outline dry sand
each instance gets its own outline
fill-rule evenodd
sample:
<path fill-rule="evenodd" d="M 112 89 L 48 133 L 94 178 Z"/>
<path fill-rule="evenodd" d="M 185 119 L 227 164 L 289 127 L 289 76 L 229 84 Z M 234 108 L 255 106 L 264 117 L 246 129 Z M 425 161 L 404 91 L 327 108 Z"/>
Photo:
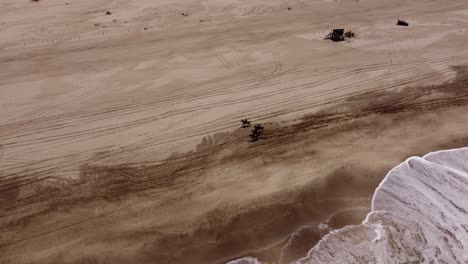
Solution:
<path fill-rule="evenodd" d="M 31 1 L 1 0 L 0 8 L 0 263 L 218 263 L 256 251 L 268 261 L 277 261 L 279 243 L 303 224 L 321 222 L 343 209 L 367 208 L 374 189 L 389 169 L 411 155 L 468 144 L 468 77 L 468 11 L 465 0 L 367 1 L 248 1 L 50 0 Z M 321 39 L 333 27 L 345 27 L 356 32 L 357 37 L 350 42 L 335 43 Z M 249 129 L 239 129 L 242 117 L 265 125 L 265 132 L 257 143 L 248 142 Z M 331 221 L 336 226 L 359 221 L 363 209 L 354 214 L 344 213 Z M 395 27 L 397 17 L 409 21 L 410 27 Z M 290 254 L 297 256 L 306 252 L 306 247 Z"/>

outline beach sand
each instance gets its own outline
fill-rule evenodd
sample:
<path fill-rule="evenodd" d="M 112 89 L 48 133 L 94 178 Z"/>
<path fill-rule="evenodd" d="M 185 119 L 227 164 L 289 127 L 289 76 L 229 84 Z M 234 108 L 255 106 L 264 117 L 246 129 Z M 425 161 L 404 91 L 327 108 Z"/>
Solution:
<path fill-rule="evenodd" d="M 327 222 L 334 227 L 359 223 L 369 208 L 373 192 L 388 170 L 412 155 L 419 155 L 435 150 L 466 146 L 468 142 L 468 11 L 465 0 L 441 1 L 273 1 L 204 1 L 88 0 L 76 1 L 42 0 L 38 2 L 3 0 L 0 6 L 0 263 L 221 263 L 247 255 L 254 255 L 268 262 L 287 262 L 304 254 L 323 234 L 314 231 L 299 237 L 296 249 L 281 257 L 281 249 L 298 229 Z M 350 42 L 331 42 L 322 38 L 333 28 L 346 28 L 357 33 Z M 239 128 L 244 117 L 266 127 L 258 142 L 249 142 L 250 129 Z M 397 18 L 409 21 L 410 27 L 396 27 Z"/>

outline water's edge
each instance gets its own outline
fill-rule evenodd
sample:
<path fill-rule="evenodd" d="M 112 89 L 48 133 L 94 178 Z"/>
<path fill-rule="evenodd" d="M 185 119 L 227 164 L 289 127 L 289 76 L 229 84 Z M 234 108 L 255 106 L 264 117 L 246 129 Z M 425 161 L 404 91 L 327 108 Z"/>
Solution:
<path fill-rule="evenodd" d="M 395 263 L 400 262 L 429 263 L 433 261 L 440 263 L 463 263 L 468 260 L 468 252 L 466 248 L 468 244 L 468 192 L 468 148 L 455 149 L 432 152 L 422 157 L 411 157 L 389 171 L 377 188 L 372 199 L 372 209 L 361 224 L 348 226 L 332 231 L 321 238 L 319 242 L 308 252 L 307 256 L 293 262 L 297 264 L 322 263 Z M 258 264 L 263 263 L 252 257 L 246 257 L 228 263 L 231 264 Z"/>

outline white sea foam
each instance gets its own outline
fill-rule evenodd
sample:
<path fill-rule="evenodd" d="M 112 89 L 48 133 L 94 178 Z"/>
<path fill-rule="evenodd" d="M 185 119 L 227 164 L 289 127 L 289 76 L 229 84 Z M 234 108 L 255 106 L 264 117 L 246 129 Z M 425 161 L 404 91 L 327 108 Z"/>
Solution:
<path fill-rule="evenodd" d="M 227 264 L 262 264 L 255 258 L 249 257 L 245 257 L 240 259 L 228 262 Z"/>
<path fill-rule="evenodd" d="M 320 240 L 309 252 L 307 256 L 295 262 L 297 264 L 340 263 L 468 263 L 468 148 L 434 152 L 421 157 L 414 157 L 410 158 L 390 171 L 376 190 L 372 202 L 372 209 L 362 224 L 347 227 L 331 232 Z"/>
<path fill-rule="evenodd" d="M 412 157 L 390 171 L 375 192 L 372 203 L 372 210 L 362 224 L 341 229 L 326 236 L 309 252 L 308 256 L 296 262 L 301 264 L 314 263 L 446 263 L 468 263 L 468 148 L 435 152 L 422 157 Z"/>

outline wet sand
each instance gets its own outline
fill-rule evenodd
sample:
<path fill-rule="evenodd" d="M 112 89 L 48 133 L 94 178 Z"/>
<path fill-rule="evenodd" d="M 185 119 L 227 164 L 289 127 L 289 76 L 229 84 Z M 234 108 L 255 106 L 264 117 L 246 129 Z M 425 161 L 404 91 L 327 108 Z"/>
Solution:
<path fill-rule="evenodd" d="M 217 263 L 282 242 L 299 227 L 315 222 L 325 221 L 336 212 L 344 209 L 369 207 L 373 191 L 390 167 L 409 156 L 427 152 L 431 150 L 463 146 L 468 143 L 466 135 L 468 91 L 466 71 L 461 67 L 459 77 L 446 85 L 409 88 L 396 92 L 375 92 L 346 99 L 340 112 L 327 111 L 306 117 L 296 124 L 285 125 L 266 123 L 264 133 L 258 142 L 248 142 L 247 129 L 238 129 L 230 133 L 217 134 L 202 141 L 195 151 L 174 155 L 158 165 L 83 166 L 80 179 L 73 180 L 48 180 L 33 189 L 11 188 L 2 192 L 2 200 L 11 205 L 3 209 L 9 214 L 3 218 L 3 251 L 16 259 L 24 248 L 35 244 L 39 253 L 53 245 L 55 249 L 79 236 L 78 244 L 51 259 L 57 262 L 83 262 L 86 257 L 104 262 L 126 262 L 136 258 L 141 263 L 150 263 L 156 259 L 162 263 Z M 331 221 L 340 227 L 354 220 L 338 218 Z M 235 196 L 237 204 L 229 203 L 229 196 Z M 111 250 L 117 250 L 103 257 L 101 252 Z M 27 258 L 40 259 L 38 255 L 30 254 Z M 39 224 L 47 231 L 35 230 Z M 48 244 L 37 243 L 47 238 Z M 65 221 L 73 223 L 63 227 Z M 207 181 L 216 177 L 219 181 Z"/>

